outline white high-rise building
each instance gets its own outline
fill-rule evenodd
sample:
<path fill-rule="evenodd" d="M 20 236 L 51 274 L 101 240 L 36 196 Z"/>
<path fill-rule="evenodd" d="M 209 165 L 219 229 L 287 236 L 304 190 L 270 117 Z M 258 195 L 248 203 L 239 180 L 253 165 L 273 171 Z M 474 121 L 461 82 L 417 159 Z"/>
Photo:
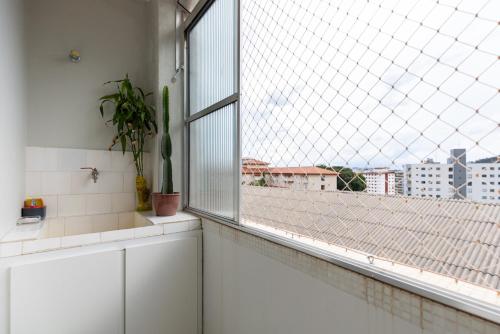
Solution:
<path fill-rule="evenodd" d="M 366 192 L 369 193 L 375 194 L 396 195 L 396 175 L 394 171 L 390 171 L 385 168 L 377 168 L 370 170 L 366 170 L 361 173 L 365 176 L 366 188 Z"/>
<path fill-rule="evenodd" d="M 453 198 L 455 194 L 455 190 L 453 186 L 453 165 L 436 163 L 431 160 L 427 160 L 426 162 L 419 164 L 410 164 L 405 166 L 405 179 L 404 183 L 405 187 L 405 194 L 411 196 L 437 198 Z"/>
<path fill-rule="evenodd" d="M 492 203 L 500 203 L 500 163 L 467 163 L 467 198 L 468 198 L 474 201 Z"/>

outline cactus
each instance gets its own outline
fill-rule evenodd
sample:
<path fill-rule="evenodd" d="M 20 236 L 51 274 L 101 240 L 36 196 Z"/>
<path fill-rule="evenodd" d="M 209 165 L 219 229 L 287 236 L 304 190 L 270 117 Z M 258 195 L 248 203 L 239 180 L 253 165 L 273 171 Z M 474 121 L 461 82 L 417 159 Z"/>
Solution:
<path fill-rule="evenodd" d="M 163 133 L 161 141 L 161 153 L 163 160 L 163 173 L 162 194 L 173 194 L 172 167 L 171 157 L 172 151 L 172 145 L 169 130 L 169 91 L 168 86 L 165 86 L 163 90 Z"/>

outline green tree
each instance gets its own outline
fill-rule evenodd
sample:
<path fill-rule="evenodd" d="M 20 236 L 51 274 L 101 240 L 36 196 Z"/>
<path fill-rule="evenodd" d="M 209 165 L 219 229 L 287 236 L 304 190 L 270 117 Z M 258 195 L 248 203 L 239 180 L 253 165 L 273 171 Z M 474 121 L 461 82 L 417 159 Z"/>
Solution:
<path fill-rule="evenodd" d="M 335 171 L 339 173 L 337 180 L 337 189 L 344 191 L 364 191 L 366 187 L 366 181 L 365 177 L 361 174 L 356 173 L 350 168 L 345 167 L 341 166 L 335 166 L 329 167 L 325 165 L 318 165 L 317 167 L 332 171 Z"/>

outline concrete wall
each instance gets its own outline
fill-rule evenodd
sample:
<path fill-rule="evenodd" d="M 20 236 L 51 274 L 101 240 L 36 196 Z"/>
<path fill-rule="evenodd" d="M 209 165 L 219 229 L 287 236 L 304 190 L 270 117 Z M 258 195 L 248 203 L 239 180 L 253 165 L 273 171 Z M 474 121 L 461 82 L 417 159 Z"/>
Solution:
<path fill-rule="evenodd" d="M 14 226 L 17 218 L 20 214 L 20 209 L 24 192 L 24 149 L 26 134 L 26 114 L 25 97 L 26 93 L 25 66 L 25 56 L 23 24 L 23 14 L 22 1 L 16 0 L 0 0 L 0 107 L 0 153 L 0 162 L 1 166 L 0 179 L 0 237 L 9 229 Z"/>
<path fill-rule="evenodd" d="M 151 86 L 148 73 L 153 56 L 148 51 L 148 2 L 133 0 L 25 0 L 26 30 L 26 38 L 28 49 L 28 145 L 34 146 L 96 149 L 107 149 L 111 142 L 114 131 L 106 127 L 98 111 L 98 98 L 114 89 L 102 87 L 104 82 L 123 78 L 127 72 L 135 83 L 149 90 Z M 67 56 L 72 48 L 81 52 L 82 60 L 77 64 L 71 63 Z"/>
<path fill-rule="evenodd" d="M 204 293 L 204 334 L 282 333 L 286 334 L 321 333 L 399 333 L 403 334 L 430 333 L 500 333 L 500 326 L 358 274 L 282 246 L 277 245 L 259 238 L 210 221 L 203 221 Z"/>

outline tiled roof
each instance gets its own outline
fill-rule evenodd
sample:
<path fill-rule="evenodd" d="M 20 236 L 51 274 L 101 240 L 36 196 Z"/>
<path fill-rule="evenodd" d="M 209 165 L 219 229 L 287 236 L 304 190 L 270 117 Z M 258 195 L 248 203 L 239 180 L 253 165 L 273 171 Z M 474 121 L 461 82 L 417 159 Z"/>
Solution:
<path fill-rule="evenodd" d="M 462 201 L 375 195 L 357 192 L 319 192 L 245 186 L 242 189 L 242 217 L 256 223 L 270 226 L 384 259 L 438 273 L 483 286 L 500 290 L 500 205 L 484 204 Z"/>
<path fill-rule="evenodd" d="M 242 165 L 245 166 L 268 166 L 269 164 L 269 163 L 259 160 L 251 158 L 242 158 Z"/>
<path fill-rule="evenodd" d="M 337 172 L 317 167 L 266 167 L 256 166 L 256 167 L 244 165 L 242 168 L 242 174 L 259 175 L 265 173 L 273 175 L 338 175 Z"/>

